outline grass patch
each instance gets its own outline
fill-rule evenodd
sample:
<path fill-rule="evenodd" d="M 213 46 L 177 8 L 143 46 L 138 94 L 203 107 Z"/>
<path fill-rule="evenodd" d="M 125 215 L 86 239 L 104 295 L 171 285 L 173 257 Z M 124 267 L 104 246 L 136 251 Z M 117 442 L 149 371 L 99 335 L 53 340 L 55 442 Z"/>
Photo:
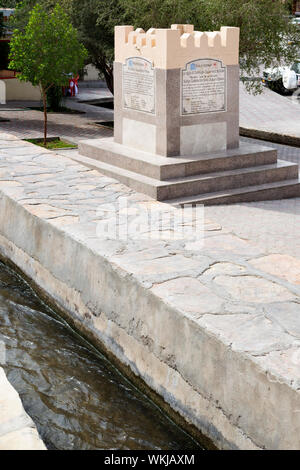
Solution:
<path fill-rule="evenodd" d="M 60 107 L 59 110 L 52 110 L 51 108 L 47 108 L 47 113 L 66 114 L 87 114 L 83 111 L 81 111 L 72 109 L 65 107 Z M 44 112 L 44 108 L 42 107 L 30 107 L 29 109 L 37 111 Z"/>
<path fill-rule="evenodd" d="M 48 137 L 47 142 L 45 147 L 44 144 L 43 139 L 24 139 L 25 141 L 39 146 L 45 148 L 49 150 L 58 149 L 66 149 L 77 148 L 77 145 L 60 139 L 59 137 L 55 138 L 49 138 Z"/>

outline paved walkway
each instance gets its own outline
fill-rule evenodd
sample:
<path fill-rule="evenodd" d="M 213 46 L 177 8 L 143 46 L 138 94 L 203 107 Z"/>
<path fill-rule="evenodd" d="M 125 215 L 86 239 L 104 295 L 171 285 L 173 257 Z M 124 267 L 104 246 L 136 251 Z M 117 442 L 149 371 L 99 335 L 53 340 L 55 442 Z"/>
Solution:
<path fill-rule="evenodd" d="M 251 138 L 241 137 L 241 140 L 247 142 L 252 143 L 256 143 L 262 145 L 264 145 L 268 147 L 277 149 L 278 153 L 278 158 L 284 160 L 300 164 L 300 148 L 292 146 L 280 144 L 275 143 L 262 140 L 253 139 Z"/>
<path fill-rule="evenodd" d="M 266 224 L 271 234 L 275 231 L 279 236 L 290 217 L 297 217 L 293 212 L 299 200 L 289 201 L 291 209 L 276 210 L 276 218 L 272 220 L 272 210 L 261 210 L 254 204 L 227 207 L 228 221 L 221 207 L 218 219 L 216 209 L 205 211 L 204 241 L 188 241 L 177 232 L 165 239 L 148 239 L 148 227 L 143 228 L 143 233 L 121 240 L 99 235 L 109 222 L 116 222 L 118 234 L 128 221 L 130 227 L 136 216 L 146 215 L 151 208 L 161 215 L 171 210 L 167 204 L 157 202 L 71 160 L 2 134 L 0 138 L 0 210 L 1 249 L 48 290 L 64 304 L 70 301 L 69 310 L 77 312 L 80 324 L 94 332 L 103 330 L 119 343 L 115 350 L 127 354 L 125 362 L 134 365 L 146 382 L 173 404 L 184 403 L 183 414 L 188 410 L 188 416 L 199 415 L 208 422 L 206 432 L 220 437 L 215 428 L 240 448 L 300 448 L 300 423 L 298 416 L 300 405 L 300 319 L 299 314 L 300 292 L 300 264 L 299 253 L 288 252 L 271 241 L 265 246 L 255 240 L 253 234 Z M 119 204 L 120 196 L 128 202 L 128 213 Z M 290 235 L 290 245 L 298 235 L 296 229 Z M 125 334 L 135 339 L 122 342 Z M 214 215 L 214 221 L 206 220 L 209 215 Z M 106 344 L 115 344 L 110 337 Z M 149 380 L 156 372 L 158 378 Z M 68 262 L 61 263 L 65 255 Z M 163 225 L 158 232 L 166 231 Z"/>
<path fill-rule="evenodd" d="M 84 114 L 70 114 L 48 113 L 48 137 L 54 137 L 59 136 L 64 139 L 77 143 L 81 140 L 105 137 L 112 135 L 112 131 L 96 125 L 95 122 L 113 120 L 113 111 L 105 108 L 101 108 L 84 103 L 80 103 L 81 100 L 91 100 L 109 97 L 112 95 L 104 88 L 93 89 L 84 87 L 77 98 L 66 98 L 65 105 L 70 108 L 81 112 Z M 29 108 L 40 106 L 39 102 L 15 102 L 11 101 L 6 105 L 0 105 L 0 118 L 9 120 L 9 122 L 0 122 L 0 132 L 7 132 L 21 139 L 42 137 L 43 133 L 43 113 L 40 111 L 32 110 Z"/>
<path fill-rule="evenodd" d="M 205 213 L 208 218 L 218 221 L 222 227 L 246 240 L 250 240 L 260 246 L 265 253 L 282 253 L 300 258 L 300 198 L 292 198 L 292 199 L 247 203 L 243 203 L 231 205 L 205 207 Z M 252 139 L 242 138 L 242 140 L 254 143 L 262 143 L 267 146 L 278 149 L 278 158 L 300 164 L 300 150 L 299 148 Z M 277 262 L 273 259 L 275 265 Z"/>
<path fill-rule="evenodd" d="M 254 96 L 246 92 L 245 87 L 241 83 L 240 88 L 240 125 L 245 128 L 261 130 L 266 132 L 284 134 L 300 138 L 300 100 L 296 101 L 290 96 L 282 96 L 264 87 L 262 94 Z M 59 135 L 74 142 L 85 139 L 111 135 L 111 131 L 96 126 L 95 122 L 113 119 L 113 111 L 103 108 L 99 108 L 80 101 L 96 100 L 111 96 L 110 92 L 100 82 L 97 88 L 97 82 L 83 85 L 77 98 L 68 98 L 66 102 L 68 107 L 85 112 L 85 114 L 74 115 L 70 114 L 49 114 L 49 136 L 55 136 Z M 41 137 L 43 132 L 42 113 L 25 108 L 27 107 L 37 106 L 37 103 L 29 102 L 11 102 L 7 105 L 0 105 L 0 131 L 8 132 L 20 138 Z M 10 120 L 10 122 L 1 122 L 1 118 Z"/>
<path fill-rule="evenodd" d="M 234 231 L 243 238 L 252 240 L 259 243 L 266 252 L 279 250 L 283 252 L 300 258 L 300 240 L 298 236 L 299 228 L 300 198 L 289 200 L 262 202 L 225 206 L 209 207 L 205 209 L 208 216 L 220 223 L 230 231 Z M 79 115 L 66 114 L 49 114 L 49 137 L 58 135 L 74 142 L 78 142 L 83 139 L 104 137 L 112 135 L 112 131 L 95 125 L 95 122 L 113 119 L 113 111 L 105 108 L 100 108 L 80 101 L 90 101 L 111 96 L 107 89 L 83 87 L 76 99 L 66 99 L 67 107 L 85 112 Z M 291 121 L 295 130 L 299 128 L 300 136 L 300 105 L 293 104 L 290 98 L 281 96 L 265 88 L 262 95 L 255 96 L 247 94 L 241 85 L 241 125 L 261 127 L 266 126 L 289 126 Z M 10 122 L 0 122 L 0 131 L 7 131 L 19 138 L 40 137 L 42 132 L 42 113 L 38 111 L 26 110 L 19 107 L 36 105 L 36 103 L 25 103 L 15 102 L 8 105 L 0 105 L 0 117 L 10 119 Z M 241 139 L 245 141 L 261 143 L 277 149 L 279 158 L 300 164 L 300 148 L 243 138 Z M 71 155 L 74 151 L 63 150 L 57 152 L 63 155 Z M 299 119 L 291 118 L 291 112 L 299 113 Z"/>
<path fill-rule="evenodd" d="M 29 145 L 11 141 L 9 136 L 2 136 L 0 166 L 0 184 L 2 191 L 17 199 L 28 211 L 87 243 L 97 252 L 110 259 L 168 305 L 177 308 L 204 330 L 219 338 L 233 350 L 247 354 L 267 375 L 271 374 L 270 388 L 283 383 L 299 393 L 300 385 L 299 365 L 300 349 L 299 300 L 300 294 L 300 198 L 278 201 L 258 202 L 205 208 L 205 247 L 179 242 L 151 242 L 151 246 L 140 241 L 118 242 L 98 241 L 95 229 L 106 213 L 98 210 L 104 203 L 114 203 L 121 195 L 127 197 L 133 210 L 154 206 L 163 206 L 94 171 L 89 171 L 69 160 Z M 289 100 L 266 89 L 261 96 L 254 97 L 241 91 L 241 125 L 281 132 L 289 131 L 300 136 L 300 107 Z M 71 108 L 85 110 L 85 115 L 49 115 L 49 135 L 58 135 L 75 142 L 84 139 L 111 135 L 111 131 L 96 126 L 95 121 L 112 119 L 113 112 L 85 104 L 78 103 L 79 99 L 70 101 Z M 0 117 L 10 119 L 10 122 L 0 122 L 0 132 L 7 132 L 20 138 L 40 136 L 42 131 L 41 112 L 21 109 L 19 103 L 11 103 L 7 106 L 0 106 Z M 278 149 L 280 158 L 300 163 L 300 150 L 294 147 L 265 143 Z M 284 423 L 291 410 L 286 408 L 281 424 L 264 432 L 269 443 Z M 86 100 L 105 95 L 105 90 L 97 91 L 86 88 L 79 98 Z M 282 402 L 272 405 L 273 412 L 279 409 Z M 261 428 L 256 431 L 263 434 L 264 426 L 261 422 Z M 70 155 L 69 151 L 60 151 L 63 156 Z M 287 431 L 285 439 L 291 437 Z"/>
<path fill-rule="evenodd" d="M 225 230 L 230 233 L 234 233 L 243 239 L 251 241 L 260 246 L 264 253 L 275 253 L 279 252 L 296 257 L 300 260 L 300 198 L 294 198 L 290 199 L 236 204 L 231 205 L 211 206 L 205 207 L 205 216 L 209 219 L 220 225 Z M 278 149 L 279 158 L 300 164 L 300 151 L 296 148 L 275 144 L 265 143 Z M 55 153 L 68 157 L 78 153 L 77 150 L 59 150 Z M 242 139 L 257 143 L 262 142 L 252 139 Z M 299 277 L 300 275 L 300 264 L 299 266 Z"/>
<path fill-rule="evenodd" d="M 283 96 L 265 87 L 263 89 L 263 93 L 259 95 L 253 95 L 248 93 L 245 89 L 244 85 L 240 83 L 240 126 L 249 129 L 255 129 L 267 132 L 288 135 L 300 138 L 300 99 L 294 99 L 290 96 Z"/>

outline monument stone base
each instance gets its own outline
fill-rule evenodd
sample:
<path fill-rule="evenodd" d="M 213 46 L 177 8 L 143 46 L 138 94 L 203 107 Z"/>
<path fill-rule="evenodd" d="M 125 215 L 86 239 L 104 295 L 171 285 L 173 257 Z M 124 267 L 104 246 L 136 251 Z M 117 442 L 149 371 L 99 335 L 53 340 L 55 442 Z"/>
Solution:
<path fill-rule="evenodd" d="M 115 178 L 126 185 L 137 191 L 148 195 L 156 200 L 170 202 L 175 204 L 194 203 L 210 205 L 251 201 L 279 199 L 300 196 L 300 181 L 298 175 L 298 165 L 277 159 L 277 151 L 268 147 L 240 142 L 240 148 L 194 156 L 165 157 L 145 152 L 116 143 L 113 138 L 80 141 L 79 146 L 79 155 L 72 157 L 79 162 L 108 176 Z"/>

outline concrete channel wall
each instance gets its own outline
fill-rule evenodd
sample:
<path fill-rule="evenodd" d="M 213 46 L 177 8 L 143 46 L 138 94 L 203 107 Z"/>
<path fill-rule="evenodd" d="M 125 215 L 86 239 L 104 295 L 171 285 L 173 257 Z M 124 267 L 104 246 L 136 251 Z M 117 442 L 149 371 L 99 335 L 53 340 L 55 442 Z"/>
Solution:
<path fill-rule="evenodd" d="M 27 414 L 24 409 L 19 395 L 9 382 L 6 377 L 4 370 L 0 367 L 0 450 L 47 450 L 41 439 L 32 420 Z"/>
<path fill-rule="evenodd" d="M 95 229 L 110 215 L 111 207 L 123 196 L 130 204 L 130 213 L 138 206 L 139 213 L 150 206 L 160 210 L 169 210 L 167 206 L 135 192 L 116 182 L 67 158 L 50 153 L 6 135 L 0 133 L 0 255 L 13 263 L 64 312 L 65 318 L 102 350 L 106 350 L 134 378 L 140 381 L 179 417 L 209 438 L 220 449 L 300 449 L 300 422 L 299 367 L 289 359 L 300 351 L 300 341 L 267 316 L 269 306 L 279 313 L 299 307 L 299 288 L 268 275 L 252 265 L 251 258 L 258 260 L 264 255 L 253 245 L 225 232 L 216 224 L 206 220 L 204 233 L 207 238 L 205 248 L 189 247 L 181 240 L 164 242 L 160 241 L 99 239 Z"/>

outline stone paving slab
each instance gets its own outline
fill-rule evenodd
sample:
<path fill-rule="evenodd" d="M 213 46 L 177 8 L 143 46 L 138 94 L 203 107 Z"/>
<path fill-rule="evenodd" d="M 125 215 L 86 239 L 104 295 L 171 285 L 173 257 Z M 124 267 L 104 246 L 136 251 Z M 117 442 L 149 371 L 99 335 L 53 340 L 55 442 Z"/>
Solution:
<path fill-rule="evenodd" d="M 299 147 L 298 147 L 287 145 L 280 144 L 263 140 L 257 140 L 252 138 L 242 137 L 241 136 L 241 141 L 246 142 L 253 143 L 257 143 L 277 150 L 278 156 L 279 159 L 288 161 L 300 164 L 300 152 Z"/>
<path fill-rule="evenodd" d="M 95 99 L 112 96 L 106 89 L 84 89 L 78 97 L 65 99 L 63 104 L 68 108 L 79 111 L 84 114 L 72 114 L 48 113 L 48 137 L 60 137 L 77 144 L 82 139 L 92 139 L 101 137 L 108 137 L 112 135 L 112 130 L 97 126 L 95 122 L 113 120 L 113 111 L 105 108 L 101 108 L 87 104 L 79 103 L 80 99 L 85 100 Z M 0 132 L 8 132 L 21 139 L 40 138 L 43 136 L 43 113 L 29 108 L 41 106 L 41 102 L 11 101 L 5 105 L 0 105 L 0 118 L 7 120 L 7 122 L 0 122 Z"/>
<path fill-rule="evenodd" d="M 140 235 L 126 239 L 99 236 L 105 224 L 116 224 L 118 230 L 122 230 L 128 221 L 133 223 L 137 215 L 142 216 L 151 208 L 165 214 L 173 209 L 79 164 L 68 158 L 19 141 L 12 135 L 0 134 L 0 253 L 14 262 L 65 310 L 71 322 L 86 335 L 92 334 L 94 339 L 125 364 L 178 413 L 208 436 L 221 448 L 237 448 L 300 449 L 300 394 L 299 389 L 300 349 L 300 310 L 299 261 L 298 254 L 270 237 L 270 244 L 258 243 L 256 237 L 246 236 L 238 206 L 219 208 L 220 217 L 208 207 L 204 210 L 203 240 L 182 240 L 179 230 L 162 239 L 147 239 L 147 230 Z M 254 204 L 243 204 L 243 218 L 248 218 L 253 234 L 274 215 L 265 208 L 262 217 Z M 274 233 L 280 234 L 288 220 L 284 211 L 276 214 Z M 128 204 L 128 220 L 123 217 L 125 207 L 118 205 L 121 200 Z M 296 205 L 296 199 L 288 203 Z"/>
<path fill-rule="evenodd" d="M 6 377 L 4 370 L 0 367 L 0 450 L 47 450 L 39 435 L 33 422 L 24 409 L 22 403 L 18 394 L 9 382 Z"/>
<path fill-rule="evenodd" d="M 206 216 L 213 220 L 217 220 L 221 224 L 223 228 L 237 235 L 247 243 L 254 243 L 265 256 L 259 264 L 270 272 L 277 273 L 280 277 L 293 279 L 297 282 L 299 268 L 300 252 L 300 198 L 293 198 L 284 200 L 237 204 L 229 206 L 222 206 L 206 207 Z"/>
<path fill-rule="evenodd" d="M 262 93 L 257 95 L 249 94 L 246 90 L 244 85 L 240 82 L 240 126 L 247 129 L 253 129 L 272 134 L 278 134 L 292 136 L 300 139 L 300 128 L 299 124 L 300 114 L 300 102 L 298 99 L 294 100 L 290 97 L 284 96 L 274 92 L 265 86 Z"/>
<path fill-rule="evenodd" d="M 246 129 L 253 129 L 271 134 L 288 135 L 300 138 L 300 128 L 298 123 L 300 116 L 300 101 L 293 101 L 290 97 L 282 96 L 267 88 L 263 88 L 263 93 L 259 95 L 249 94 L 241 82 L 240 87 L 240 126 Z M 95 122 L 113 119 L 113 111 L 108 109 L 95 107 L 79 101 L 98 100 L 111 95 L 107 88 L 100 88 L 96 81 L 93 88 L 82 88 L 79 95 L 75 98 L 66 99 L 65 106 L 85 112 L 81 115 L 68 115 L 49 114 L 49 136 L 55 136 L 59 135 L 76 143 L 81 140 L 112 136 L 112 130 L 95 127 Z M 32 138 L 41 137 L 43 133 L 42 123 L 43 117 L 42 113 L 28 109 L 24 110 L 26 106 L 36 106 L 40 103 L 32 102 L 11 102 L 7 105 L 0 105 L 0 119 L 9 119 L 11 122 L 0 122 L 0 131 L 10 133 L 20 138 Z"/>

